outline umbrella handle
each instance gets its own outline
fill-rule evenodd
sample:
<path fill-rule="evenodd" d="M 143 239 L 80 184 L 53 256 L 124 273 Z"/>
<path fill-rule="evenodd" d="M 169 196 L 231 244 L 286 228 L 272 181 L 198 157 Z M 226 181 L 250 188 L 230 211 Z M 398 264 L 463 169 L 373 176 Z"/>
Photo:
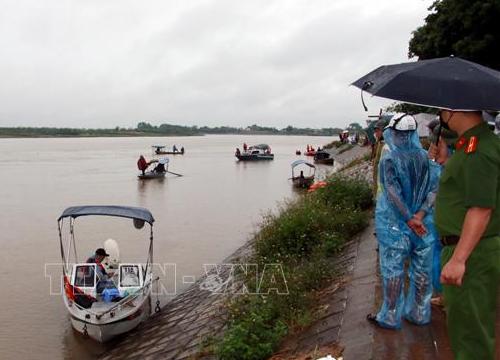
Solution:
<path fill-rule="evenodd" d="M 369 88 L 373 85 L 373 82 L 369 81 L 366 81 L 363 85 L 361 89 L 361 98 L 362 104 L 366 113 L 368 110 L 367 106 L 365 104 L 363 96 L 363 91 L 368 89 Z"/>
<path fill-rule="evenodd" d="M 435 143 L 436 147 L 438 145 L 440 136 L 441 136 L 442 129 L 442 125 L 440 124 L 439 123 L 439 127 L 436 140 Z"/>
<path fill-rule="evenodd" d="M 366 113 L 368 110 L 368 109 L 366 105 L 365 104 L 363 96 L 363 88 L 361 91 L 361 99 L 363 107 Z"/>
<path fill-rule="evenodd" d="M 437 136 L 435 143 L 436 147 L 438 147 L 439 141 L 441 134 L 442 130 L 442 126 L 441 124 L 437 125 L 439 126 Z M 435 162 L 436 162 L 436 158 L 433 158 L 432 161 Z"/>

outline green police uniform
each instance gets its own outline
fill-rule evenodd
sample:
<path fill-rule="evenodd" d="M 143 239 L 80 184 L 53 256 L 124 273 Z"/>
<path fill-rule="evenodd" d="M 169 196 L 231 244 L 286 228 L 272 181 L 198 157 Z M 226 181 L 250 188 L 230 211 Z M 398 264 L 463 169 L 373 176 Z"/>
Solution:
<path fill-rule="evenodd" d="M 448 331 L 452 348 L 457 360 L 482 359 L 495 359 L 495 325 L 496 301 L 500 277 L 500 139 L 491 132 L 485 122 L 466 131 L 457 144 L 457 150 L 445 165 L 441 178 L 436 203 L 435 224 L 441 236 L 460 235 L 467 210 L 471 207 L 489 208 L 493 210 L 489 223 L 480 241 L 467 260 L 462 286 L 443 286 L 447 316 Z M 442 253 L 442 265 L 446 264 L 452 256 L 455 246 L 444 246 Z"/>

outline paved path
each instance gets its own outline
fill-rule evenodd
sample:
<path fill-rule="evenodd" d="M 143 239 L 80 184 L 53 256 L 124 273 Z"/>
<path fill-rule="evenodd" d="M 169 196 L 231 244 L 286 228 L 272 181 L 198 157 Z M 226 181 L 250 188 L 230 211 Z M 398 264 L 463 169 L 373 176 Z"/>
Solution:
<path fill-rule="evenodd" d="M 373 332 L 367 325 L 363 314 L 370 311 L 373 306 L 376 276 L 373 270 L 377 259 L 372 256 L 373 245 L 371 240 L 373 229 L 370 225 L 361 235 L 348 244 L 339 256 L 331 262 L 337 271 L 337 275 L 327 288 L 319 292 L 319 319 L 301 333 L 290 336 L 282 345 L 277 355 L 272 360 L 313 359 L 328 355 L 337 356 L 342 352 L 342 348 L 346 348 L 347 353 L 352 354 L 352 359 L 363 359 L 356 355 L 371 349 Z M 344 355 L 344 360 L 349 358 Z"/>

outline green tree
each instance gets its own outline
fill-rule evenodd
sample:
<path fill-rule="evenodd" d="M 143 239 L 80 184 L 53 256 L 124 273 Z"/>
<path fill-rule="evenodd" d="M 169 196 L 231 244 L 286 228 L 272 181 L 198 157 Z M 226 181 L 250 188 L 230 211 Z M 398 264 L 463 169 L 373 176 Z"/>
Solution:
<path fill-rule="evenodd" d="M 150 124 L 146 122 L 140 122 L 139 124 L 138 122 L 137 129 L 139 131 L 152 131 L 156 130 L 156 127 L 155 127 Z"/>
<path fill-rule="evenodd" d="M 500 27 L 497 23 L 500 19 L 500 0 L 436 0 L 429 8 L 430 13 L 425 20 L 425 24 L 415 30 L 409 43 L 409 57 L 417 56 L 420 60 L 453 55 L 496 69 L 500 71 Z"/>
<path fill-rule="evenodd" d="M 385 108 L 386 113 L 387 112 L 402 113 L 415 114 L 422 113 L 426 113 L 437 114 L 438 110 L 439 109 L 422 106 L 399 102 L 395 102 Z"/>
<path fill-rule="evenodd" d="M 353 131 L 358 131 L 362 130 L 362 126 L 358 123 L 354 122 L 356 123 L 351 123 L 347 128 L 348 130 Z"/>

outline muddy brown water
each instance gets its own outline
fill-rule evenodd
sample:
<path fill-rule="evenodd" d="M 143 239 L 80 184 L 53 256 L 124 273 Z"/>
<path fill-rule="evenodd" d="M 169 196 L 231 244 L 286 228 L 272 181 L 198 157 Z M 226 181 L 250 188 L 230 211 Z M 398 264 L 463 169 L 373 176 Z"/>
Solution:
<path fill-rule="evenodd" d="M 304 149 L 306 144 L 323 145 L 334 139 L 325 137 L 232 136 L 206 136 L 167 138 L 78 138 L 48 139 L 0 139 L 0 247 L 0 274 L 2 293 L 0 300 L 0 359 L 16 358 L 85 359 L 94 357 L 113 344 L 103 346 L 83 338 L 72 329 L 59 292 L 60 261 L 56 219 L 67 206 L 89 204 L 110 204 L 140 206 L 150 209 L 156 219 L 154 250 L 155 263 L 167 264 L 163 278 L 167 290 L 179 293 L 204 272 L 204 264 L 219 263 L 248 240 L 266 211 L 277 208 L 279 201 L 296 196 L 288 179 L 291 173 L 290 163 L 298 158 L 295 149 Z M 135 230 L 130 220 L 89 217 L 77 219 L 75 231 L 79 257 L 83 261 L 110 236 L 120 244 L 121 259 L 125 261 L 144 261 L 147 253 L 147 230 Z M 185 146 L 185 156 L 170 156 L 170 170 L 185 175 L 181 177 L 170 175 L 162 180 L 141 181 L 137 179 L 136 161 L 140 153 L 149 159 L 153 157 L 150 147 L 154 144 Z M 275 160 L 267 162 L 237 163 L 233 153 L 245 140 L 248 144 L 269 143 L 275 154 Z M 318 174 L 322 176 L 332 168 L 319 167 Z M 166 296 L 161 299 L 163 305 L 170 298 Z"/>

